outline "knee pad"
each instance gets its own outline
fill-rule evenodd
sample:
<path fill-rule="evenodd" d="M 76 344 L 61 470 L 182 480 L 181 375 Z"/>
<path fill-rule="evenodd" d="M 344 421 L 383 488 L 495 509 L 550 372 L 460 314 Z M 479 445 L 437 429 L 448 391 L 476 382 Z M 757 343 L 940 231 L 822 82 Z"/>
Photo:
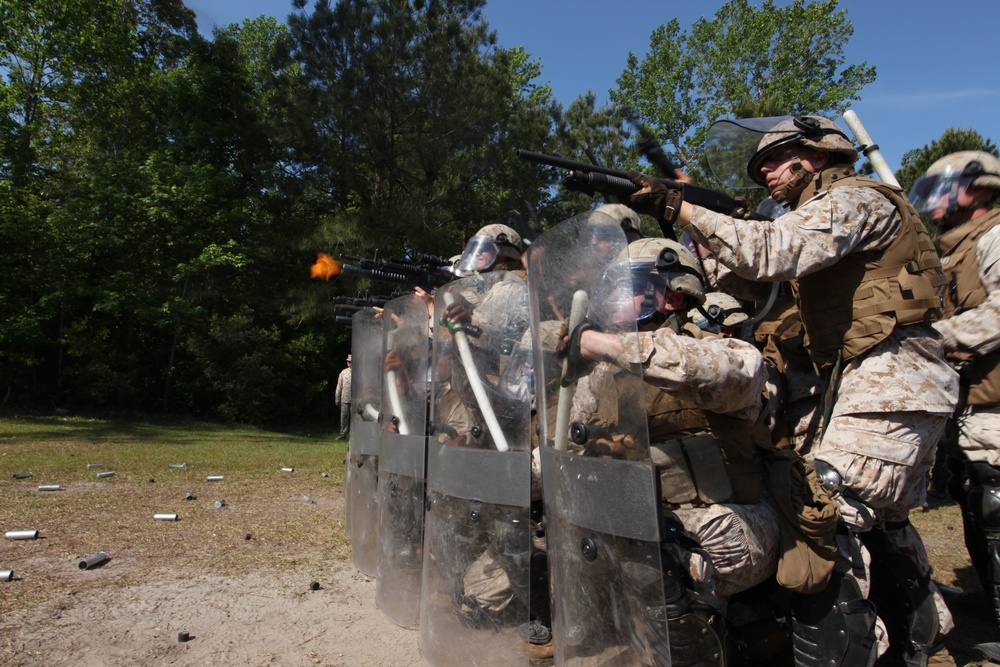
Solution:
<path fill-rule="evenodd" d="M 939 619 L 930 586 L 930 576 L 920 574 L 915 563 L 906 556 L 893 550 L 881 530 L 876 529 L 862 535 L 862 540 L 871 554 L 871 585 L 870 598 L 874 603 L 879 616 L 885 624 L 889 636 L 890 646 L 887 654 L 906 665 L 914 667 L 925 667 L 930 655 L 936 648 L 933 643 L 939 632 Z"/>
<path fill-rule="evenodd" d="M 792 641 L 796 667 L 871 667 L 876 659 L 875 640 L 875 610 L 870 601 L 864 599 L 856 581 L 835 572 L 824 592 L 812 595 L 795 595 L 792 606 Z"/>

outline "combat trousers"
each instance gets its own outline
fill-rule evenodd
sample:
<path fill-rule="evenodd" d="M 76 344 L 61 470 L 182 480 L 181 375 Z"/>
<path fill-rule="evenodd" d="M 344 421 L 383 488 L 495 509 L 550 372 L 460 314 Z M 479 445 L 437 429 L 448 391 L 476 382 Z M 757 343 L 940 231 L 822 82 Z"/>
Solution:
<path fill-rule="evenodd" d="M 832 465 L 842 477 L 845 493 L 837 495 L 843 519 L 849 529 L 858 533 L 869 531 L 877 524 L 883 527 L 890 549 L 908 558 L 922 576 L 930 576 L 931 567 L 923 542 L 915 528 L 907 522 L 910 509 L 921 506 L 926 502 L 926 475 L 934 461 L 935 448 L 943 433 L 949 415 L 918 412 L 903 412 L 894 414 L 878 413 L 834 416 L 825 430 L 821 443 L 813 452 L 813 456 Z M 858 577 L 858 542 L 839 534 L 837 570 L 856 579 L 864 596 L 869 594 L 869 556 L 860 544 L 864 572 Z M 939 622 L 940 639 L 954 628 L 952 616 L 935 584 L 930 582 L 931 591 Z M 862 509 L 850 501 L 852 497 L 864 503 Z"/>

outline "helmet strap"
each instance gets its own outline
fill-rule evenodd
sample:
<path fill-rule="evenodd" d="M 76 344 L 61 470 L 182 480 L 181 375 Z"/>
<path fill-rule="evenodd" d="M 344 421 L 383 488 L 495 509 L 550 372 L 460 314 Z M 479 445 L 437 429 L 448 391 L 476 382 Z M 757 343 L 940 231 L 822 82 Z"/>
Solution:
<path fill-rule="evenodd" d="M 813 173 L 805 169 L 799 157 L 795 155 L 792 159 L 789 167 L 792 172 L 791 178 L 785 183 L 776 187 L 771 193 L 771 197 L 778 203 L 783 203 L 787 201 L 791 191 L 797 191 L 801 186 L 806 185 L 811 181 L 814 175 Z"/>

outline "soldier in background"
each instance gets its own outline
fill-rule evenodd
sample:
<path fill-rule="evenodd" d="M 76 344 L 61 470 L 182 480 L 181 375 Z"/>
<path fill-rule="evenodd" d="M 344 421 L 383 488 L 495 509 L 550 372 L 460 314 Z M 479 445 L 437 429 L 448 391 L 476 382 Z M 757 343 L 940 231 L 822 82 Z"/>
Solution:
<path fill-rule="evenodd" d="M 926 502 L 925 476 L 934 458 L 934 450 L 958 396 L 957 374 L 946 363 L 940 338 L 929 325 L 937 316 L 944 275 L 924 226 L 900 190 L 857 175 L 852 166 L 858 154 L 844 132 L 826 117 L 806 117 L 722 121 L 745 132 L 741 144 L 752 149 L 746 172 L 755 184 L 767 187 L 775 200 L 790 202 L 791 211 L 770 222 L 738 219 L 685 203 L 680 192 L 632 171 L 630 175 L 641 188 L 626 204 L 681 228 L 735 273 L 750 281 L 793 281 L 811 359 L 824 378 L 827 419 L 818 443 L 813 446 L 814 465 L 838 492 L 841 512 L 851 534 L 841 536 L 841 563 L 825 594 L 799 598 L 793 620 L 797 660 L 802 665 L 826 664 L 832 654 L 840 664 L 869 664 L 876 652 L 874 622 L 861 599 L 874 600 L 891 645 L 880 642 L 877 648 L 913 665 L 925 664 L 954 623 L 930 576 L 930 566 L 922 540 L 908 518 L 909 510 Z M 870 578 L 859 553 L 859 537 L 872 558 Z"/>
<path fill-rule="evenodd" d="M 352 380 L 351 359 L 350 353 L 346 359 L 347 367 L 339 374 L 335 392 L 335 405 L 340 407 L 340 430 L 339 439 L 343 439 L 348 436 L 350 430 L 351 410 L 351 384 Z"/>
<path fill-rule="evenodd" d="M 950 360 L 961 374 L 963 403 L 949 429 L 949 466 L 952 472 L 949 490 L 962 509 L 966 544 L 976 572 L 1000 620 L 1000 443 L 996 435 L 1000 430 L 1000 209 L 990 209 L 1000 195 L 1000 160 L 988 152 L 962 150 L 935 161 L 915 184 L 910 196 L 915 208 L 945 229 L 935 241 L 949 285 L 944 306 L 945 319 L 935 323 Z"/>
<path fill-rule="evenodd" d="M 641 227 L 641 220 L 639 214 L 630 208 L 622 204 L 616 203 L 611 203 L 598 206 L 595 211 L 609 216 L 619 223 L 622 229 L 625 233 L 626 240 L 630 243 L 644 237 Z"/>

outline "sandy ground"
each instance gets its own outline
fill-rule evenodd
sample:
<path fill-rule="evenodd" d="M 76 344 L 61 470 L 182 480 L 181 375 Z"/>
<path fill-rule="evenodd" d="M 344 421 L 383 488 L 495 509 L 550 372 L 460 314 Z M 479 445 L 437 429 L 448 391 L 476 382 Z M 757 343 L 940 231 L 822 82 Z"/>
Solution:
<path fill-rule="evenodd" d="M 98 569 L 79 571 L 76 560 L 55 549 L 58 540 L 24 544 L 0 540 L 0 561 L 6 561 L 15 549 L 32 549 L 36 555 L 18 561 L 14 581 L 0 581 L 0 607 L 9 610 L 0 614 L 0 665 L 59 667 L 174 665 L 178 666 L 315 665 L 342 667 L 423 667 L 430 664 L 421 655 L 418 632 L 394 625 L 376 606 L 376 580 L 356 570 L 350 560 L 331 553 L 327 543 L 272 544 L 268 551 L 254 537 L 254 557 L 239 561 L 248 571 L 233 575 L 191 566 L 162 567 L 164 561 L 175 562 L 165 554 L 113 558 Z M 935 570 L 935 579 L 943 585 L 958 626 L 946 642 L 961 666 L 969 658 L 972 645 L 997 639 L 997 629 L 989 605 L 971 569 L 962 544 L 960 517 L 955 506 L 946 504 L 928 512 L 915 512 L 913 518 L 926 542 Z M 281 567 L 281 550 L 292 550 L 299 556 Z M 338 497 L 330 506 L 330 516 L 339 516 L 343 508 Z M 225 545 L 203 545 L 221 558 Z M 51 584 L 49 595 L 31 600 Z M 189 633 L 189 641 L 178 641 L 181 632 Z M 310 590 L 314 579 L 320 588 Z"/>
<path fill-rule="evenodd" d="M 0 622 L 0 665 L 53 666 L 175 665 L 179 666 L 238 665 L 415 667 L 429 665 L 420 656 L 417 631 L 403 629 L 386 619 L 375 605 L 375 581 L 345 563 L 312 591 L 308 577 L 262 571 L 234 578 L 187 571 L 154 571 L 146 584 L 126 588 L 71 592 L 48 601 L 27 612 L 8 613 Z M 102 569 L 80 574 L 106 576 L 115 568 L 113 560 Z M 188 642 L 178 641 L 181 631 L 189 634 Z M 1 585 L 18 585 L 17 579 Z"/>

